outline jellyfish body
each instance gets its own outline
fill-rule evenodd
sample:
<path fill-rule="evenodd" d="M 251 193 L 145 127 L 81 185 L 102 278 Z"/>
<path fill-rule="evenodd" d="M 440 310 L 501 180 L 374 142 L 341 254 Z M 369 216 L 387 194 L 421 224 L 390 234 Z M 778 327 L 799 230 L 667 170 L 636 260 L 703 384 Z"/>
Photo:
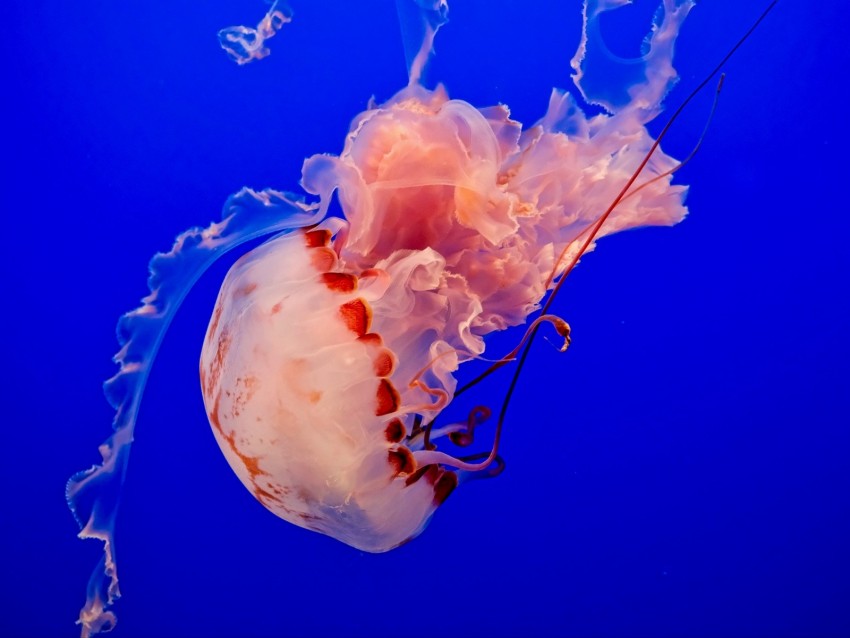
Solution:
<path fill-rule="evenodd" d="M 538 307 L 559 267 L 558 256 L 577 251 L 582 238 L 641 163 L 653 141 L 641 123 L 630 130 L 620 127 L 616 148 L 608 136 L 595 134 L 610 124 L 605 118 L 588 123 L 567 94 L 553 93 L 546 118 L 524 133 L 503 106 L 479 110 L 444 93 L 413 86 L 355 118 L 341 156 L 317 155 L 305 161 L 302 184 L 318 197 L 323 212 L 336 191 L 346 220 L 271 241 L 254 250 L 232 268 L 222 287 L 208 331 L 201 361 L 202 384 L 208 416 L 219 444 L 239 478 L 270 511 L 295 524 L 324 533 L 365 551 L 387 551 L 415 536 L 458 482 L 451 468 L 467 465 L 399 433 L 410 432 L 414 418 L 433 420 L 452 399 L 458 365 L 484 353 L 486 333 L 522 323 Z M 684 217 L 684 187 L 671 185 L 668 173 L 677 162 L 659 152 L 647 171 L 646 186 L 622 203 L 596 236 L 638 226 L 673 224 Z"/>
<path fill-rule="evenodd" d="M 240 480 L 270 511 L 295 524 L 333 536 L 350 545 L 371 552 L 387 551 L 417 534 L 434 509 L 456 485 L 454 473 L 432 466 L 428 472 L 416 472 L 411 452 L 404 442 L 406 431 L 399 417 L 400 395 L 390 379 L 397 359 L 371 325 L 374 309 L 387 292 L 387 275 L 376 270 L 355 275 L 343 270 L 330 244 L 331 230 L 320 227 L 273 239 L 245 256 L 230 271 L 220 291 L 201 356 L 200 375 L 206 410 L 218 443 Z"/>
<path fill-rule="evenodd" d="M 454 398 L 458 366 L 485 353 L 484 335 L 526 322 L 571 260 L 581 257 L 598 237 L 637 226 L 674 224 L 685 216 L 685 187 L 670 184 L 677 162 L 657 149 L 644 125 L 656 116 L 675 76 L 672 66 L 673 42 L 692 2 L 664 0 L 623 99 L 586 82 L 601 71 L 586 68 L 585 60 L 597 60 L 595 29 L 599 14 L 624 4 L 623 0 L 586 0 L 583 39 L 573 63 L 577 85 L 586 100 L 609 110 L 588 118 L 569 94 L 553 90 L 545 116 L 525 130 L 504 105 L 481 109 L 418 84 L 435 32 L 445 21 L 445 1 L 417 0 L 423 45 L 410 56 L 411 84 L 385 103 L 372 106 L 354 119 L 340 156 L 318 155 L 305 161 L 301 183 L 314 202 L 286 193 L 245 189 L 228 199 L 221 222 L 180 234 L 171 251 L 151 261 L 150 296 L 119 322 L 119 373 L 105 385 L 116 414 L 113 434 L 100 448 L 104 462 L 72 477 L 67 488 L 68 501 L 82 528 L 80 536 L 104 541 L 104 558 L 93 573 L 80 621 L 84 637 L 112 627 L 115 616 L 107 609 L 119 594 L 114 549 L 114 522 L 140 401 L 159 344 L 188 290 L 211 263 L 227 251 L 263 235 L 272 238 L 237 261 L 223 283 L 206 333 L 200 363 L 202 393 L 213 434 L 238 477 L 263 505 L 283 519 L 370 552 L 386 551 L 418 535 L 470 465 L 427 444 L 417 424 L 433 421 Z M 337 197 L 345 219 L 326 216 L 333 197 Z M 619 194 L 640 171 L 642 179 L 623 198 Z M 442 427 L 432 438 L 458 430 Z M 601 217 L 612 202 L 619 202 L 611 214 Z"/>

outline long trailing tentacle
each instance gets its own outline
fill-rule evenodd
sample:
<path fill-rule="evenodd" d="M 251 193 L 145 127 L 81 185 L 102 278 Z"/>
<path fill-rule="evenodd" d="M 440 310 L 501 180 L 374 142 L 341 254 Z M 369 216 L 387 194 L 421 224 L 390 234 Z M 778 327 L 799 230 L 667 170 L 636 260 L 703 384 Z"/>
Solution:
<path fill-rule="evenodd" d="M 103 462 L 72 476 L 65 487 L 68 503 L 81 528 L 80 538 L 96 538 L 104 542 L 104 554 L 90 577 L 86 601 L 78 620 L 83 638 L 112 629 L 116 618 L 109 608 L 120 595 L 114 544 L 114 527 L 138 411 L 151 367 L 166 331 L 189 290 L 210 265 L 228 251 L 252 239 L 317 223 L 322 215 L 317 205 L 304 203 L 295 196 L 272 190 L 256 191 L 243 189 L 226 200 L 221 221 L 204 228 L 193 228 L 178 236 L 169 252 L 156 254 L 150 262 L 148 285 L 151 292 L 142 301 L 142 305 L 122 316 L 117 327 L 117 336 L 121 348 L 114 358 L 120 370 L 103 385 L 106 397 L 116 412 L 113 422 L 113 433 L 99 448 Z"/>
<path fill-rule="evenodd" d="M 672 126 L 687 106 L 720 71 L 732 56 L 749 37 L 775 6 L 779 0 L 773 0 L 749 29 L 727 53 L 711 72 L 707 74 L 701 83 L 691 91 L 670 117 L 642 161 L 611 204 L 591 227 L 580 248 L 565 269 L 552 292 L 541 309 L 542 314 L 547 313 L 568 275 L 587 251 L 611 213 L 630 192 L 635 182 Z M 534 326 L 523 348 L 501 407 L 496 429 L 497 434 L 488 460 L 497 458 L 500 432 L 514 391 L 535 338 L 539 330 L 539 326 Z M 722 80 L 718 87 L 718 93 L 722 85 Z M 460 466 L 464 469 L 474 469 L 474 468 Z"/>
<path fill-rule="evenodd" d="M 436 34 L 440 27 L 448 21 L 448 5 L 446 0 L 396 0 L 397 7 L 409 77 L 409 86 L 420 84 L 428 62 L 433 52 L 433 45 Z"/>

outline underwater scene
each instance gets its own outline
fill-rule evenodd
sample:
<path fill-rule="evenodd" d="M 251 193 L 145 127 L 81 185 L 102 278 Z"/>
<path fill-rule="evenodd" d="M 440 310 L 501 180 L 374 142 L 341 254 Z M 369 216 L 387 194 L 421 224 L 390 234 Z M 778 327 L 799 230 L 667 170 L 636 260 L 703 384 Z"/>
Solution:
<path fill-rule="evenodd" d="M 6 336 L 6 449 L 0 636 L 158 637 L 847 636 L 850 632 L 850 224 L 844 189 L 850 136 L 839 109 L 850 99 L 841 29 L 850 14 L 840 3 L 711 0 L 263 0 L 127 3 L 13 2 L 6 46 L 5 188 L 10 228 L 2 315 Z"/>

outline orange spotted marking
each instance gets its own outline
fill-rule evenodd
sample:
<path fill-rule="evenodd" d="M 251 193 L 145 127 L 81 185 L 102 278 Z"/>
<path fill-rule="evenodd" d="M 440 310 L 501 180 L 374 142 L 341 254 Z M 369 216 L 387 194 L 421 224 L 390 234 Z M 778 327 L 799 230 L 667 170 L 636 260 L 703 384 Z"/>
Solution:
<path fill-rule="evenodd" d="M 377 417 L 392 413 L 398 410 L 401 400 L 399 393 L 390 381 L 386 379 L 381 379 L 376 393 L 377 405 L 375 413 Z"/>
<path fill-rule="evenodd" d="M 260 469 L 258 462 L 260 458 L 250 456 L 243 453 L 237 448 L 234 433 L 226 434 L 222 426 L 219 414 L 220 410 L 221 392 L 216 395 L 213 407 L 208 416 L 211 424 L 220 434 L 234 453 L 242 462 L 249 473 L 252 482 L 256 485 L 255 478 L 260 475 L 265 475 L 268 473 Z M 256 497 L 262 501 L 259 496 Z"/>
<path fill-rule="evenodd" d="M 416 470 L 416 463 L 412 454 L 406 446 L 401 446 L 396 449 L 388 450 L 388 461 L 393 468 L 394 476 L 397 476 L 401 474 L 408 475 Z"/>
<path fill-rule="evenodd" d="M 394 356 L 390 350 L 385 348 L 381 348 L 373 360 L 373 366 L 376 376 L 381 377 L 389 377 L 393 370 L 395 365 Z"/>
<path fill-rule="evenodd" d="M 222 370 L 233 338 L 225 327 L 219 336 L 216 352 L 215 356 L 209 367 L 209 376 L 205 376 L 207 383 L 205 391 L 209 395 L 217 385 L 218 386 Z"/>
<path fill-rule="evenodd" d="M 214 336 L 218 328 L 221 318 L 223 311 L 223 306 L 220 304 L 216 304 L 211 322 L 208 331 L 210 336 Z"/>
<path fill-rule="evenodd" d="M 254 487 L 253 493 L 256 499 L 266 507 L 270 507 L 269 501 L 270 502 L 280 503 L 280 499 L 275 495 L 263 488 L 259 486 L 255 483 L 253 483 Z"/>
<path fill-rule="evenodd" d="M 434 485 L 434 504 L 438 506 L 442 504 L 454 490 L 457 486 L 458 482 L 457 475 L 452 471 L 442 470 L 441 474 Z"/>
<path fill-rule="evenodd" d="M 421 467 L 412 474 L 408 476 L 405 483 L 409 486 L 417 482 L 424 477 L 428 483 L 432 485 L 436 483 L 440 471 L 437 465 L 433 464 L 429 464 Z"/>
<path fill-rule="evenodd" d="M 328 229 L 319 229 L 305 232 L 304 235 L 306 247 L 316 248 L 330 245 L 331 233 Z"/>
<path fill-rule="evenodd" d="M 371 321 L 371 309 L 365 300 L 358 298 L 341 305 L 340 308 L 340 314 L 347 327 L 358 335 L 363 336 L 368 332 Z"/>
<path fill-rule="evenodd" d="M 345 293 L 352 292 L 357 289 L 357 278 L 353 275 L 346 273 L 326 273 L 321 274 L 322 282 L 331 290 L 335 292 L 341 292 Z"/>
<path fill-rule="evenodd" d="M 405 427 L 401 420 L 397 418 L 393 418 L 386 426 L 385 433 L 386 440 L 392 443 L 399 443 L 404 437 L 406 432 Z"/>
<path fill-rule="evenodd" d="M 452 471 L 441 469 L 438 465 L 430 464 L 420 468 L 408 476 L 405 482 L 408 487 L 423 478 L 434 487 L 434 503 L 437 507 L 444 502 L 457 486 L 458 480 L 456 473 Z"/>

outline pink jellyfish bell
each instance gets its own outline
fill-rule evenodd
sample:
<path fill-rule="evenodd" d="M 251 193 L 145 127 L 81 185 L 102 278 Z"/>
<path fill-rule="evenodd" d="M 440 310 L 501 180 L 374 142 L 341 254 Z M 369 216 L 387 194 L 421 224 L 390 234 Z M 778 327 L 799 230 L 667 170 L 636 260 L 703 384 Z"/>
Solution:
<path fill-rule="evenodd" d="M 389 278 L 384 271 L 346 272 L 331 244 L 331 227 L 345 223 L 330 219 L 317 227 L 278 237 L 246 255 L 231 269 L 222 287 L 204 343 L 200 371 L 206 409 L 218 443 L 240 480 L 266 508 L 289 522 L 327 535 L 370 553 L 389 550 L 417 534 L 438 505 L 456 485 L 455 473 L 431 465 L 428 472 L 419 472 L 406 440 L 401 397 L 392 380 L 398 358 L 373 328 L 374 309 L 387 297 Z"/>

